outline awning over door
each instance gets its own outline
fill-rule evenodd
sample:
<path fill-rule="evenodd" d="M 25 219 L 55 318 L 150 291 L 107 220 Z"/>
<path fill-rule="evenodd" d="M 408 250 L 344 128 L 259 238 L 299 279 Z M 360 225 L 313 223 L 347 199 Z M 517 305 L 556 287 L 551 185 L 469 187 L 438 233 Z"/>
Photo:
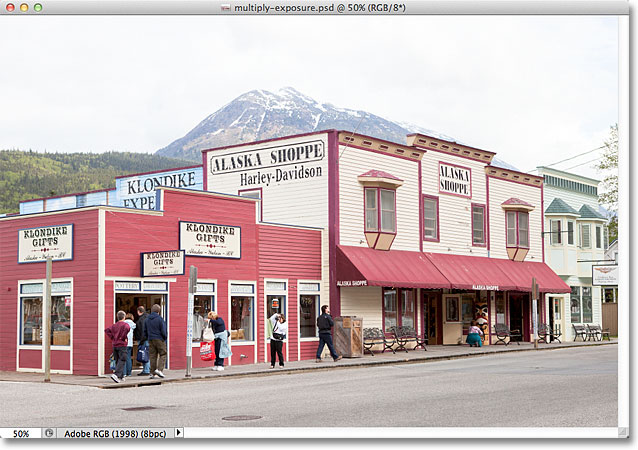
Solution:
<path fill-rule="evenodd" d="M 337 246 L 337 285 L 342 286 L 380 286 L 435 289 L 446 288 L 469 290 L 493 290 L 530 292 L 534 276 L 539 286 L 539 292 L 550 293 L 571 293 L 570 287 L 543 262 L 517 262 L 506 259 L 393 250 L 387 251 L 379 251 L 364 247 Z"/>
<path fill-rule="evenodd" d="M 385 251 L 375 250 L 365 247 L 337 246 L 337 285 L 342 286 L 384 286 L 393 287 L 438 289 L 452 287 L 448 281 L 421 252 L 401 251 L 397 250 Z"/>

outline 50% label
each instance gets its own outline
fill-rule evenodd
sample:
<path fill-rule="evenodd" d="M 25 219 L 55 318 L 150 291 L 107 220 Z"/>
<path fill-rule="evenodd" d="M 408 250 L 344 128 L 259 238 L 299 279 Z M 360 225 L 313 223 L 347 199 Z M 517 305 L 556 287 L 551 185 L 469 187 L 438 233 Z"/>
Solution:
<path fill-rule="evenodd" d="M 13 430 L 13 438 L 28 438 L 29 436 L 29 431 L 27 430 Z"/>

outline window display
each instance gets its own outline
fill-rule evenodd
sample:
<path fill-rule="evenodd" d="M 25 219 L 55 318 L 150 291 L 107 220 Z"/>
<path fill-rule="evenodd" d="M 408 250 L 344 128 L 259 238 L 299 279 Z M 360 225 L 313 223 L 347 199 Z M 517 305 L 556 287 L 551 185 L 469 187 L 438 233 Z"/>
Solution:
<path fill-rule="evenodd" d="M 384 289 L 384 331 L 388 332 L 391 326 L 397 326 L 397 293 L 396 289 Z"/>
<path fill-rule="evenodd" d="M 316 320 L 318 316 L 319 304 L 319 295 L 300 295 L 300 337 L 304 338 L 317 336 Z"/>
<path fill-rule="evenodd" d="M 247 297 L 233 296 L 231 299 L 231 318 L 230 322 L 231 326 L 231 339 L 234 341 L 250 341 L 254 340 L 253 325 L 253 297 Z"/>

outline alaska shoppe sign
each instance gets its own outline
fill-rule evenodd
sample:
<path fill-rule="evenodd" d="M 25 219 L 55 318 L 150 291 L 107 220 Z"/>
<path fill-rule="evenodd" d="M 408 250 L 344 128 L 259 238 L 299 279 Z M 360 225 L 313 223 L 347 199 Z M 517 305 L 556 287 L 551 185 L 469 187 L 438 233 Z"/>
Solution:
<path fill-rule="evenodd" d="M 22 229 L 18 231 L 18 263 L 29 263 L 46 261 L 47 257 L 51 257 L 53 261 L 73 260 L 73 225 L 71 224 L 53 226 Z"/>
<path fill-rule="evenodd" d="M 471 170 L 470 168 L 439 162 L 439 192 L 449 194 L 470 198 L 472 197 L 471 186 Z"/>
<path fill-rule="evenodd" d="M 170 251 L 165 251 L 142 253 L 140 254 L 141 260 L 141 277 L 172 275 L 183 275 L 185 272 L 185 254 L 184 250 L 174 250 Z"/>
<path fill-rule="evenodd" d="M 210 152 L 208 163 L 208 170 L 211 176 L 234 173 L 238 173 L 240 187 L 251 186 L 269 186 L 273 184 L 322 176 L 322 166 L 318 164 L 325 156 L 325 144 L 320 139 L 288 145 L 271 147 L 250 151 L 244 151 L 219 155 L 215 152 Z"/>
<path fill-rule="evenodd" d="M 179 237 L 180 249 L 184 250 L 186 255 L 190 256 L 211 257 L 236 259 L 240 259 L 241 255 L 241 228 L 239 227 L 215 224 L 200 223 L 180 221 Z"/>

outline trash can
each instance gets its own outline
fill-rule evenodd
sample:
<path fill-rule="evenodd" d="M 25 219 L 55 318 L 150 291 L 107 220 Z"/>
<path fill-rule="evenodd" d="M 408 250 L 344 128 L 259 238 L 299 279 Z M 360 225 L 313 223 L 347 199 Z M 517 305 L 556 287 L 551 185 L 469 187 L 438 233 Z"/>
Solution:
<path fill-rule="evenodd" d="M 334 344 L 336 352 L 346 358 L 355 358 L 363 356 L 363 351 L 362 318 L 351 316 L 339 316 L 334 319 L 335 324 L 334 329 Z"/>

